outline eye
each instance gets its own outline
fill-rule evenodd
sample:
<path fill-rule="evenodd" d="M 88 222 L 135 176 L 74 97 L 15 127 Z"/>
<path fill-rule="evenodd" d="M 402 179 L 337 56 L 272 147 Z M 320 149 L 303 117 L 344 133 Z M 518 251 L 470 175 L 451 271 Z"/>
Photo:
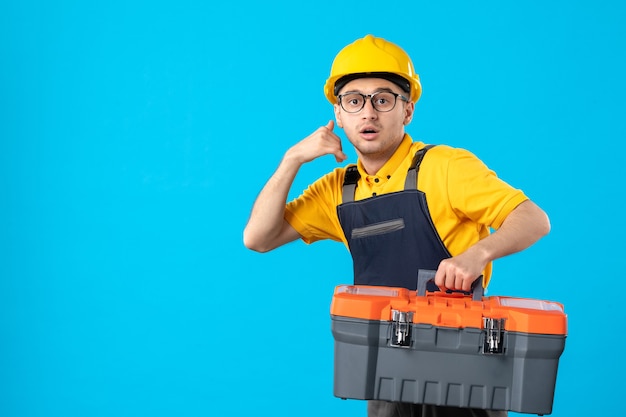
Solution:
<path fill-rule="evenodd" d="M 383 105 L 389 102 L 388 98 L 381 96 L 376 96 L 376 103 L 382 105 Z"/>
<path fill-rule="evenodd" d="M 394 101 L 394 97 L 391 93 L 383 92 L 382 93 L 378 93 L 375 97 L 376 97 L 376 102 L 381 105 L 388 104 Z"/>
<path fill-rule="evenodd" d="M 361 107 L 363 102 L 363 98 L 361 95 L 357 94 L 349 94 L 344 96 L 343 95 L 342 102 L 343 104 L 351 108 L 357 108 Z"/>

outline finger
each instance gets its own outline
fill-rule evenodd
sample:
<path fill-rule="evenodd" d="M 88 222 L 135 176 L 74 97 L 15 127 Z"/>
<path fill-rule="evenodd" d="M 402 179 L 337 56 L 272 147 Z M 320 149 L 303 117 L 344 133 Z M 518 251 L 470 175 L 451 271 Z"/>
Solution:
<path fill-rule="evenodd" d="M 442 265 L 440 265 L 436 272 L 435 277 L 434 279 L 435 283 L 440 290 L 446 292 L 447 288 L 445 284 L 446 274 L 445 269 L 440 266 Z"/>
<path fill-rule="evenodd" d="M 446 275 L 445 283 L 445 287 L 450 290 L 455 290 L 458 288 L 456 282 L 456 275 L 453 271 L 452 273 L 448 272 Z"/>
<path fill-rule="evenodd" d="M 460 287 L 459 287 L 461 291 L 467 292 L 471 291 L 471 286 L 472 280 L 470 279 L 464 279 L 464 281 L 463 279 Z"/>
<path fill-rule="evenodd" d="M 338 164 L 344 161 L 348 158 L 346 154 L 343 152 L 342 147 L 341 141 L 339 141 L 339 149 L 335 152 L 334 153 L 335 158 Z"/>
<path fill-rule="evenodd" d="M 461 274 L 457 274 L 455 278 L 455 281 L 454 290 L 464 290 L 465 286 L 467 285 L 466 282 L 466 281 Z"/>
<path fill-rule="evenodd" d="M 463 291 L 468 292 L 470 292 L 471 291 L 473 286 L 476 285 L 481 285 L 482 287 L 482 279 L 480 282 L 476 282 L 479 277 L 477 277 L 477 278 L 465 280 L 463 287 Z"/>
<path fill-rule="evenodd" d="M 341 138 L 333 132 L 332 131 L 334 128 L 334 121 L 330 120 L 325 127 L 325 128 L 329 130 L 332 135 L 333 138 L 337 140 L 338 148 L 333 154 L 334 155 L 337 162 L 339 163 L 344 161 L 348 158 L 346 154 L 343 152 L 342 147 Z"/>

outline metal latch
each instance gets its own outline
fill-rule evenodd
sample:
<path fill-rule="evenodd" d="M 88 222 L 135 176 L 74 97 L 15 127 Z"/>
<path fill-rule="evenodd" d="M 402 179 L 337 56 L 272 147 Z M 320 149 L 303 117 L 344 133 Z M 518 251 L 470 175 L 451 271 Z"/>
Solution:
<path fill-rule="evenodd" d="M 392 310 L 392 332 L 390 346 L 405 347 L 410 346 L 411 339 L 410 335 L 414 312 L 404 312 L 397 310 Z"/>
<path fill-rule="evenodd" d="M 504 335 L 505 319 L 503 318 L 499 319 L 483 317 L 483 328 L 486 332 L 483 347 L 483 354 L 502 354 L 504 350 Z"/>

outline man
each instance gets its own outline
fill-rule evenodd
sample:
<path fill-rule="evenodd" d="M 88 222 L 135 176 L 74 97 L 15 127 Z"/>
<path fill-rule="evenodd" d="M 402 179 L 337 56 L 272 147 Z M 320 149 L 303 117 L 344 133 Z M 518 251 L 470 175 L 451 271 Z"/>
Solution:
<path fill-rule="evenodd" d="M 334 60 L 325 88 L 326 97 L 333 104 L 336 124 L 343 129 L 358 157 L 357 165 L 337 169 L 316 181 L 295 200 L 286 202 L 291 185 L 301 166 L 321 156 L 333 155 L 339 164 L 346 159 L 340 139 L 334 132 L 335 122 L 330 121 L 287 151 L 277 169 L 259 194 L 244 232 L 244 243 L 250 249 L 265 252 L 297 239 L 310 243 L 323 239 L 332 239 L 347 244 L 353 258 L 355 284 L 398 286 L 415 289 L 418 268 L 437 270 L 431 289 L 470 291 L 474 282 L 482 275 L 484 287 L 488 284 L 493 260 L 525 249 L 550 231 L 548 216 L 521 192 L 501 180 L 470 152 L 442 145 L 430 146 L 412 140 L 404 130 L 413 118 L 415 104 L 421 95 L 421 85 L 410 58 L 400 47 L 383 39 L 368 35 L 343 48 Z M 367 408 L 369 417 L 433 415 L 507 415 L 501 412 L 370 401 Z"/>

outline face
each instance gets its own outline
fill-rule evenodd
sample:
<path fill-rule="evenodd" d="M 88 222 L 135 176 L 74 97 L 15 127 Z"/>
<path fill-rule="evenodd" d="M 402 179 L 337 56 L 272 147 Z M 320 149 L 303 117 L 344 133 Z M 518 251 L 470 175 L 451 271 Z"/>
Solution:
<path fill-rule="evenodd" d="M 404 101 L 398 97 L 394 108 L 388 112 L 381 112 L 374 109 L 370 99 L 367 99 L 364 108 L 355 113 L 348 113 L 337 103 L 334 108 L 337 125 L 343 129 L 348 139 L 355 148 L 358 155 L 363 161 L 372 160 L 380 160 L 385 161 L 390 158 L 401 142 L 404 136 L 404 126 L 411 122 L 414 110 L 414 103 Z M 349 82 L 339 91 L 339 95 L 354 92 L 367 95 L 382 91 L 388 91 L 408 97 L 408 93 L 403 92 L 401 88 L 388 80 L 377 78 L 361 78 Z"/>

